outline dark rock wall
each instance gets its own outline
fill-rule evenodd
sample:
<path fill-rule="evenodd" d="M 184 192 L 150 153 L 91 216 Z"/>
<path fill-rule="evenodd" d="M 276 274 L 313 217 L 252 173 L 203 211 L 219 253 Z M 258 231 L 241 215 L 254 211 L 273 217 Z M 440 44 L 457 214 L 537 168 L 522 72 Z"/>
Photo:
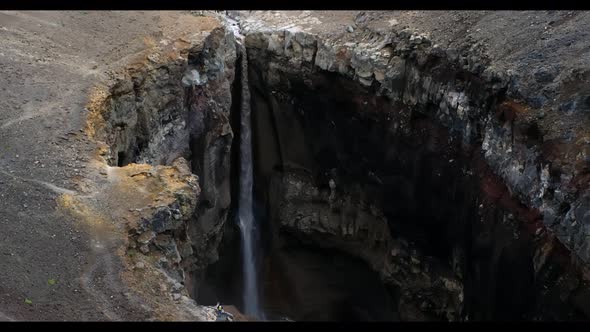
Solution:
<path fill-rule="evenodd" d="M 194 222 L 190 224 L 187 234 L 192 240 L 192 251 L 191 260 L 186 269 L 193 274 L 195 279 L 200 282 L 203 278 L 206 267 L 218 260 L 218 248 L 231 203 L 230 172 L 231 149 L 233 134 L 230 124 L 230 115 L 232 104 L 232 84 L 235 78 L 236 53 L 235 40 L 231 31 L 221 28 L 212 31 L 210 36 L 206 39 L 202 49 L 189 55 L 189 67 L 195 67 L 207 81 L 206 85 L 194 87 L 188 100 L 189 104 L 190 142 L 192 166 L 193 173 L 199 176 L 202 191 L 195 211 Z M 197 286 L 191 292 L 197 297 Z"/>
<path fill-rule="evenodd" d="M 110 112 L 105 113 L 105 133 L 104 140 L 110 147 L 109 164 L 113 166 L 124 166 L 130 163 L 146 163 L 156 165 L 169 165 L 175 159 L 188 153 L 188 112 L 186 104 L 186 92 L 179 80 L 183 74 L 186 64 L 181 61 L 157 64 L 150 64 L 146 67 L 131 67 L 110 90 Z"/>
<path fill-rule="evenodd" d="M 256 155 L 256 195 L 266 206 L 274 239 L 272 251 L 286 251 L 285 237 L 295 237 L 321 248 L 333 248 L 361 258 L 379 273 L 383 282 L 396 288 L 398 295 L 395 315 L 404 320 L 441 319 L 448 320 L 537 319 L 556 320 L 585 318 L 578 300 L 587 288 L 580 271 L 569 260 L 559 263 L 556 239 L 544 233 L 539 212 L 527 206 L 488 165 L 490 137 L 485 131 L 505 131 L 512 118 L 509 106 L 505 106 L 501 75 L 488 80 L 456 67 L 442 57 L 414 53 L 391 60 L 399 65 L 397 76 L 376 85 L 377 74 L 370 73 L 368 82 L 357 72 L 356 82 L 342 74 L 321 70 L 317 56 L 306 56 L 306 47 L 315 47 L 305 36 L 294 35 L 288 46 L 287 36 L 250 34 L 249 54 Z M 535 144 L 534 124 L 522 130 L 512 131 L 520 145 Z M 442 94 L 443 102 L 436 103 L 431 100 Z M 570 278 L 575 286 L 564 286 Z M 358 62 L 357 71 L 363 69 L 363 62 Z"/>

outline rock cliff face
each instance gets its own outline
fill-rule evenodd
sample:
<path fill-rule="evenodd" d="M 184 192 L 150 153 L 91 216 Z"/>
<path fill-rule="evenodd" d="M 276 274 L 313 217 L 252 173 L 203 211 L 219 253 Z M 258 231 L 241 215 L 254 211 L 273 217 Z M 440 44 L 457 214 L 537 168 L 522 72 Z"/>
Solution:
<path fill-rule="evenodd" d="M 256 146 L 256 192 L 258 200 L 265 206 L 275 240 L 272 249 L 287 252 L 291 246 L 281 239 L 295 237 L 314 246 L 335 248 L 360 258 L 379 273 L 383 282 L 395 288 L 400 319 L 566 319 L 588 317 L 588 275 L 585 268 L 590 256 L 587 237 L 588 209 L 588 118 L 583 104 L 576 102 L 584 92 L 581 87 L 537 104 L 535 84 L 507 69 L 505 59 L 476 47 L 480 42 L 459 40 L 458 45 L 445 45 L 445 40 L 431 40 L 426 32 L 394 27 L 398 19 L 389 17 L 389 29 L 376 29 L 367 15 L 361 13 L 347 33 L 321 33 L 316 15 L 256 14 L 244 17 L 241 22 L 248 51 Z M 558 122 L 549 109 L 560 109 L 569 105 L 574 108 Z M 514 65 L 526 70 L 528 64 L 521 57 Z M 565 86 L 568 80 L 562 76 L 554 85 Z"/>
<path fill-rule="evenodd" d="M 153 286 L 160 289 L 175 301 L 184 301 L 183 308 L 193 312 L 193 316 L 172 316 L 178 319 L 193 318 L 205 319 L 187 296 L 194 297 L 203 273 L 207 266 L 218 259 L 217 250 L 230 205 L 230 152 L 233 136 L 229 121 L 232 100 L 231 89 L 235 74 L 236 49 L 233 34 L 222 26 L 212 30 L 203 41 L 197 33 L 193 40 L 165 40 L 158 45 L 154 44 L 143 60 L 114 75 L 113 83 L 103 88 L 97 88 L 88 107 L 91 112 L 86 130 L 90 137 L 103 144 L 97 159 L 109 165 L 104 174 L 110 176 L 120 169 L 134 174 L 128 175 L 136 181 L 140 177 L 148 184 L 136 183 L 137 197 L 124 201 L 130 212 L 126 223 L 129 233 L 128 259 L 133 270 L 160 271 L 164 281 L 154 286 L 130 272 L 129 280 L 145 293 Z M 138 260 L 137 255 L 146 257 Z"/>
<path fill-rule="evenodd" d="M 224 28 L 214 30 L 201 51 L 189 57 L 189 65 L 198 70 L 206 81 L 202 88 L 195 87 L 189 100 L 189 113 L 192 118 L 190 122 L 190 144 L 193 173 L 199 176 L 202 189 L 195 215 L 195 221 L 187 234 L 194 239 L 193 244 L 194 260 L 193 267 L 198 279 L 202 278 L 206 266 L 218 259 L 217 249 L 223 233 L 223 226 L 227 218 L 230 206 L 230 158 L 233 134 L 230 124 L 230 113 L 232 105 L 232 84 L 235 78 L 236 52 L 235 40 L 232 32 Z"/>

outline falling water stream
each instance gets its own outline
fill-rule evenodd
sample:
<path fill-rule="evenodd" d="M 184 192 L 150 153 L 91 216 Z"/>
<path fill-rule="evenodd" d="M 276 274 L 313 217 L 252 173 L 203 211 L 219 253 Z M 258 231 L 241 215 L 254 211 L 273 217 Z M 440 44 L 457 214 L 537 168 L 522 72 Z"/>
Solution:
<path fill-rule="evenodd" d="M 241 84 L 242 88 L 241 97 L 241 115 L 240 146 L 240 180 L 239 203 L 238 218 L 239 216 L 239 226 L 242 238 L 242 248 L 244 288 L 243 295 L 244 310 L 246 314 L 259 319 L 263 319 L 259 304 L 257 278 L 256 273 L 255 254 L 256 222 L 253 215 L 252 195 L 253 193 L 253 168 L 252 164 L 251 125 L 250 93 L 248 85 L 248 68 L 246 52 L 242 45 L 241 50 L 242 55 L 241 60 L 241 67 L 242 71 Z"/>

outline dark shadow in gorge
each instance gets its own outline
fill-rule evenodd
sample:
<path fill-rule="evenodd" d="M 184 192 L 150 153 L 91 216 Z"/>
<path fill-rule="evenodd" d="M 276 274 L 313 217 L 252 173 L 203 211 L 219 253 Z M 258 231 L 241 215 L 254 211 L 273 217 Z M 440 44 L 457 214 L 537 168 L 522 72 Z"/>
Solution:
<path fill-rule="evenodd" d="M 238 224 L 238 211 L 241 156 L 240 152 L 241 140 L 241 122 L 240 118 L 241 114 L 242 69 L 240 65 L 242 55 L 238 55 L 235 80 L 232 86 L 232 101 L 230 119 L 230 123 L 234 137 L 231 148 L 231 166 L 230 170 L 231 186 L 231 204 L 228 219 L 224 226 L 223 235 L 219 248 L 219 260 L 208 267 L 203 280 L 200 285 L 195 298 L 199 304 L 212 305 L 219 303 L 234 305 L 243 311 L 243 265 L 241 247 L 241 236 Z M 253 214 L 259 225 L 265 225 L 266 219 L 263 210 L 258 207 L 258 200 L 254 197 L 254 203 Z M 261 249 L 268 247 L 266 239 L 270 237 L 264 233 L 265 229 L 261 233 L 255 241 Z"/>
<path fill-rule="evenodd" d="M 561 277 L 566 272 L 559 251 L 552 251 L 540 271 L 533 269 L 534 242 L 528 225 L 537 217 L 511 196 L 504 184 L 484 163 L 477 139 L 473 146 L 464 145 L 461 139 L 433 119 L 435 105 L 412 109 L 376 95 L 375 91 L 335 74 L 326 72 L 303 73 L 268 72 L 264 57 L 250 59 L 249 81 L 251 85 L 255 168 L 255 200 L 263 232 L 266 257 L 262 276 L 265 295 L 263 302 L 268 312 L 302 320 L 415 320 L 443 320 L 447 319 L 427 307 L 421 308 L 412 296 L 436 297 L 440 295 L 417 292 L 401 302 L 400 291 L 413 280 L 411 275 L 399 285 L 385 283 L 352 253 L 335 250 L 343 242 L 301 234 L 288 234 L 278 220 L 269 219 L 280 200 L 271 195 L 271 179 L 293 172 L 310 174 L 313 180 L 308 185 L 329 191 L 329 179 L 335 180 L 339 192 L 351 196 L 354 202 L 369 201 L 385 213 L 392 237 L 400 237 L 412 243 L 424 254 L 437 260 L 440 266 L 456 275 L 464 285 L 464 301 L 461 318 L 470 320 L 581 319 L 586 316 L 570 301 L 566 307 L 560 299 Z M 232 285 L 240 282 L 240 262 L 230 257 L 239 253 L 239 233 L 226 233 L 220 262 L 210 268 L 210 283 L 215 285 L 217 298 L 226 298 L 223 303 L 240 303 L 241 289 Z M 332 263 L 337 256 L 343 262 L 338 268 Z M 359 272 L 355 282 L 344 277 Z M 268 82 L 269 75 L 274 75 L 272 84 Z"/>
<path fill-rule="evenodd" d="M 310 185 L 329 191 L 329 180 L 334 178 L 340 191 L 377 205 L 387 218 L 392 235 L 404 238 L 414 244 L 426 255 L 434 258 L 463 281 L 464 293 L 463 319 L 483 320 L 562 319 L 566 317 L 581 317 L 573 307 L 563 310 L 556 295 L 540 292 L 539 288 L 555 286 L 556 281 L 543 277 L 544 270 L 537 279 L 533 267 L 533 239 L 521 226 L 528 222 L 526 207 L 514 203 L 502 181 L 491 172 L 482 160 L 480 146 L 464 146 L 461 139 L 453 135 L 430 116 L 432 109 L 409 109 L 404 105 L 391 103 L 386 97 L 378 97 L 374 91 L 333 73 L 291 74 L 278 70 L 268 71 L 264 58 L 251 59 L 250 80 L 254 111 L 255 169 L 256 193 L 268 210 L 281 209 L 269 194 L 270 178 L 294 170 L 311 174 L 315 180 Z M 281 224 L 272 219 L 269 225 L 273 240 L 271 264 L 280 265 L 269 270 L 286 269 L 279 264 L 295 249 L 282 247 Z M 445 320 L 436 313 L 412 307 L 402 319 Z M 332 291 L 322 287 L 312 290 L 303 288 L 301 292 L 319 302 Z M 324 277 L 329 278 L 330 272 L 324 271 L 325 275 L 309 273 L 303 277 L 319 281 Z M 310 240 L 320 256 L 322 238 Z M 548 263 L 544 269 L 564 271 L 554 263 Z M 491 182 L 499 192 L 490 193 L 487 186 Z M 312 250 L 298 256 L 311 260 Z M 304 309 L 305 304 L 301 303 L 293 312 Z M 393 306 L 397 310 L 405 310 L 400 303 Z M 497 197 L 507 201 L 497 205 Z M 266 80 L 271 74 L 273 79 L 272 85 Z M 296 287 L 296 281 L 291 280 L 291 287 Z M 367 299 L 375 295 L 367 292 Z M 538 309 L 545 306 L 553 309 Z M 296 301 L 289 306 L 297 306 Z"/>
<path fill-rule="evenodd" d="M 287 241 L 280 250 L 275 250 L 268 255 L 264 272 L 265 310 L 270 317 L 286 316 L 297 321 L 395 321 L 399 320 L 396 307 L 395 294 L 382 283 L 378 275 L 362 260 L 334 249 L 322 249 L 299 240 L 285 232 L 281 237 Z"/>
<path fill-rule="evenodd" d="M 329 179 L 336 180 L 339 193 L 352 196 L 353 205 L 362 200 L 370 201 L 385 213 L 392 235 L 403 237 L 461 277 L 465 291 L 464 317 L 471 320 L 516 319 L 564 320 L 590 318 L 590 295 L 584 288 L 575 290 L 580 281 L 566 270 L 572 265 L 568 251 L 554 241 L 540 259 L 533 250 L 536 214 L 513 198 L 501 180 L 486 167 L 477 141 L 475 146 L 463 146 L 432 116 L 435 104 L 415 109 L 390 103 L 386 98 L 376 96 L 375 92 L 335 74 L 323 72 L 286 73 L 290 65 L 268 68 L 270 60 L 262 55 L 250 58 L 255 164 L 255 201 L 259 220 L 265 228 L 263 237 L 267 255 L 264 280 L 276 284 L 289 265 L 300 266 L 299 262 L 325 261 L 325 252 L 318 244 L 326 239 L 308 236 L 306 246 L 294 242 L 284 246 L 286 237 L 278 221 L 270 219 L 271 211 L 282 209 L 270 194 L 270 179 L 297 171 L 313 175 L 307 185 L 329 190 Z M 207 109 L 230 99 L 213 85 L 209 94 L 199 94 L 187 113 L 177 80 L 166 83 L 171 89 L 161 87 L 158 75 L 148 80 L 139 80 L 114 100 L 113 113 L 108 115 L 106 141 L 110 147 L 109 166 L 123 166 L 133 162 L 145 162 L 155 165 L 168 165 L 180 155 L 191 161 L 194 173 L 199 175 L 202 188 L 206 188 L 199 209 L 199 222 L 220 220 L 227 208 L 212 209 L 213 202 L 221 196 L 210 190 L 221 186 L 219 176 L 205 172 L 207 168 L 226 169 L 224 148 L 229 137 L 217 136 L 212 129 L 219 123 Z M 241 271 L 239 234 L 230 216 L 220 249 L 220 260 L 207 269 L 207 280 L 193 294 L 201 304 L 241 303 Z M 348 288 L 346 282 L 330 286 L 331 270 L 320 270 L 319 274 L 302 268 L 300 278 L 323 287 L 301 289 L 318 307 L 331 308 L 338 303 L 354 303 L 334 300 L 328 304 L 322 302 L 326 296 Z M 276 304 L 279 294 L 269 285 L 267 300 L 280 313 L 290 313 L 303 319 L 322 319 L 302 313 L 306 305 L 293 295 L 286 295 L 287 303 L 282 308 Z M 184 281 L 192 293 L 192 279 L 198 280 L 209 257 L 200 256 L 217 244 L 214 239 L 207 243 L 198 238 L 194 256 L 183 263 L 200 267 Z M 425 310 L 415 316 L 419 311 L 400 302 L 394 310 L 400 311 L 400 319 L 422 319 L 445 319 Z M 445 68 L 438 81 L 458 80 L 466 84 L 466 89 L 480 90 L 482 85 L 472 84 L 466 75 Z M 200 123 L 187 117 L 208 113 L 204 127 L 190 133 L 190 149 L 181 122 Z M 232 155 L 232 186 L 238 183 L 235 169 L 239 166 L 235 139 Z M 531 141 L 542 139 L 538 127 L 524 128 Z M 294 290 L 298 280 L 286 278 L 282 288 Z M 353 297 L 355 302 L 363 303 L 375 296 L 375 292 L 367 292 L 367 298 Z M 388 286 L 393 299 L 399 299 L 398 289 Z M 169 131 L 166 125 L 175 122 L 180 129 Z M 165 110 L 154 107 L 164 100 L 168 100 Z M 209 234 L 197 229 L 190 237 Z M 239 127 L 232 123 L 235 137 L 239 137 Z M 154 140 L 164 134 L 172 136 L 164 141 Z M 233 98 L 241 86 L 237 78 Z M 336 319 L 342 315 L 334 312 L 327 317 Z M 314 202 L 326 209 L 332 208 L 323 202 Z M 359 253 L 349 250 L 345 255 L 355 256 Z M 203 219 L 201 212 L 213 211 Z M 393 89 L 404 90 L 403 83 Z M 164 93 L 145 93 L 151 89 Z M 234 108 L 232 116 L 240 115 Z M 402 283 L 413 279 L 409 275 Z"/>

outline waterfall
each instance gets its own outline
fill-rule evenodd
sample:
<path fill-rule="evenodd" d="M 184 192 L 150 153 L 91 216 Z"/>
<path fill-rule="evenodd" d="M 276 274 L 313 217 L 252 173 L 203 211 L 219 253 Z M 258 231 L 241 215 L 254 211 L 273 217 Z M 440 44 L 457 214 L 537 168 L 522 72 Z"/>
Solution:
<path fill-rule="evenodd" d="M 240 44 L 241 62 L 241 107 L 240 150 L 240 170 L 239 207 L 238 213 L 239 221 L 239 226 L 242 238 L 243 271 L 244 289 L 243 296 L 244 310 L 246 314 L 260 319 L 263 319 L 259 304 L 256 265 L 255 239 L 257 230 L 253 213 L 252 194 L 253 196 L 253 174 L 252 157 L 251 134 L 251 120 L 250 93 L 248 83 L 248 68 L 247 57 L 245 48 Z"/>

